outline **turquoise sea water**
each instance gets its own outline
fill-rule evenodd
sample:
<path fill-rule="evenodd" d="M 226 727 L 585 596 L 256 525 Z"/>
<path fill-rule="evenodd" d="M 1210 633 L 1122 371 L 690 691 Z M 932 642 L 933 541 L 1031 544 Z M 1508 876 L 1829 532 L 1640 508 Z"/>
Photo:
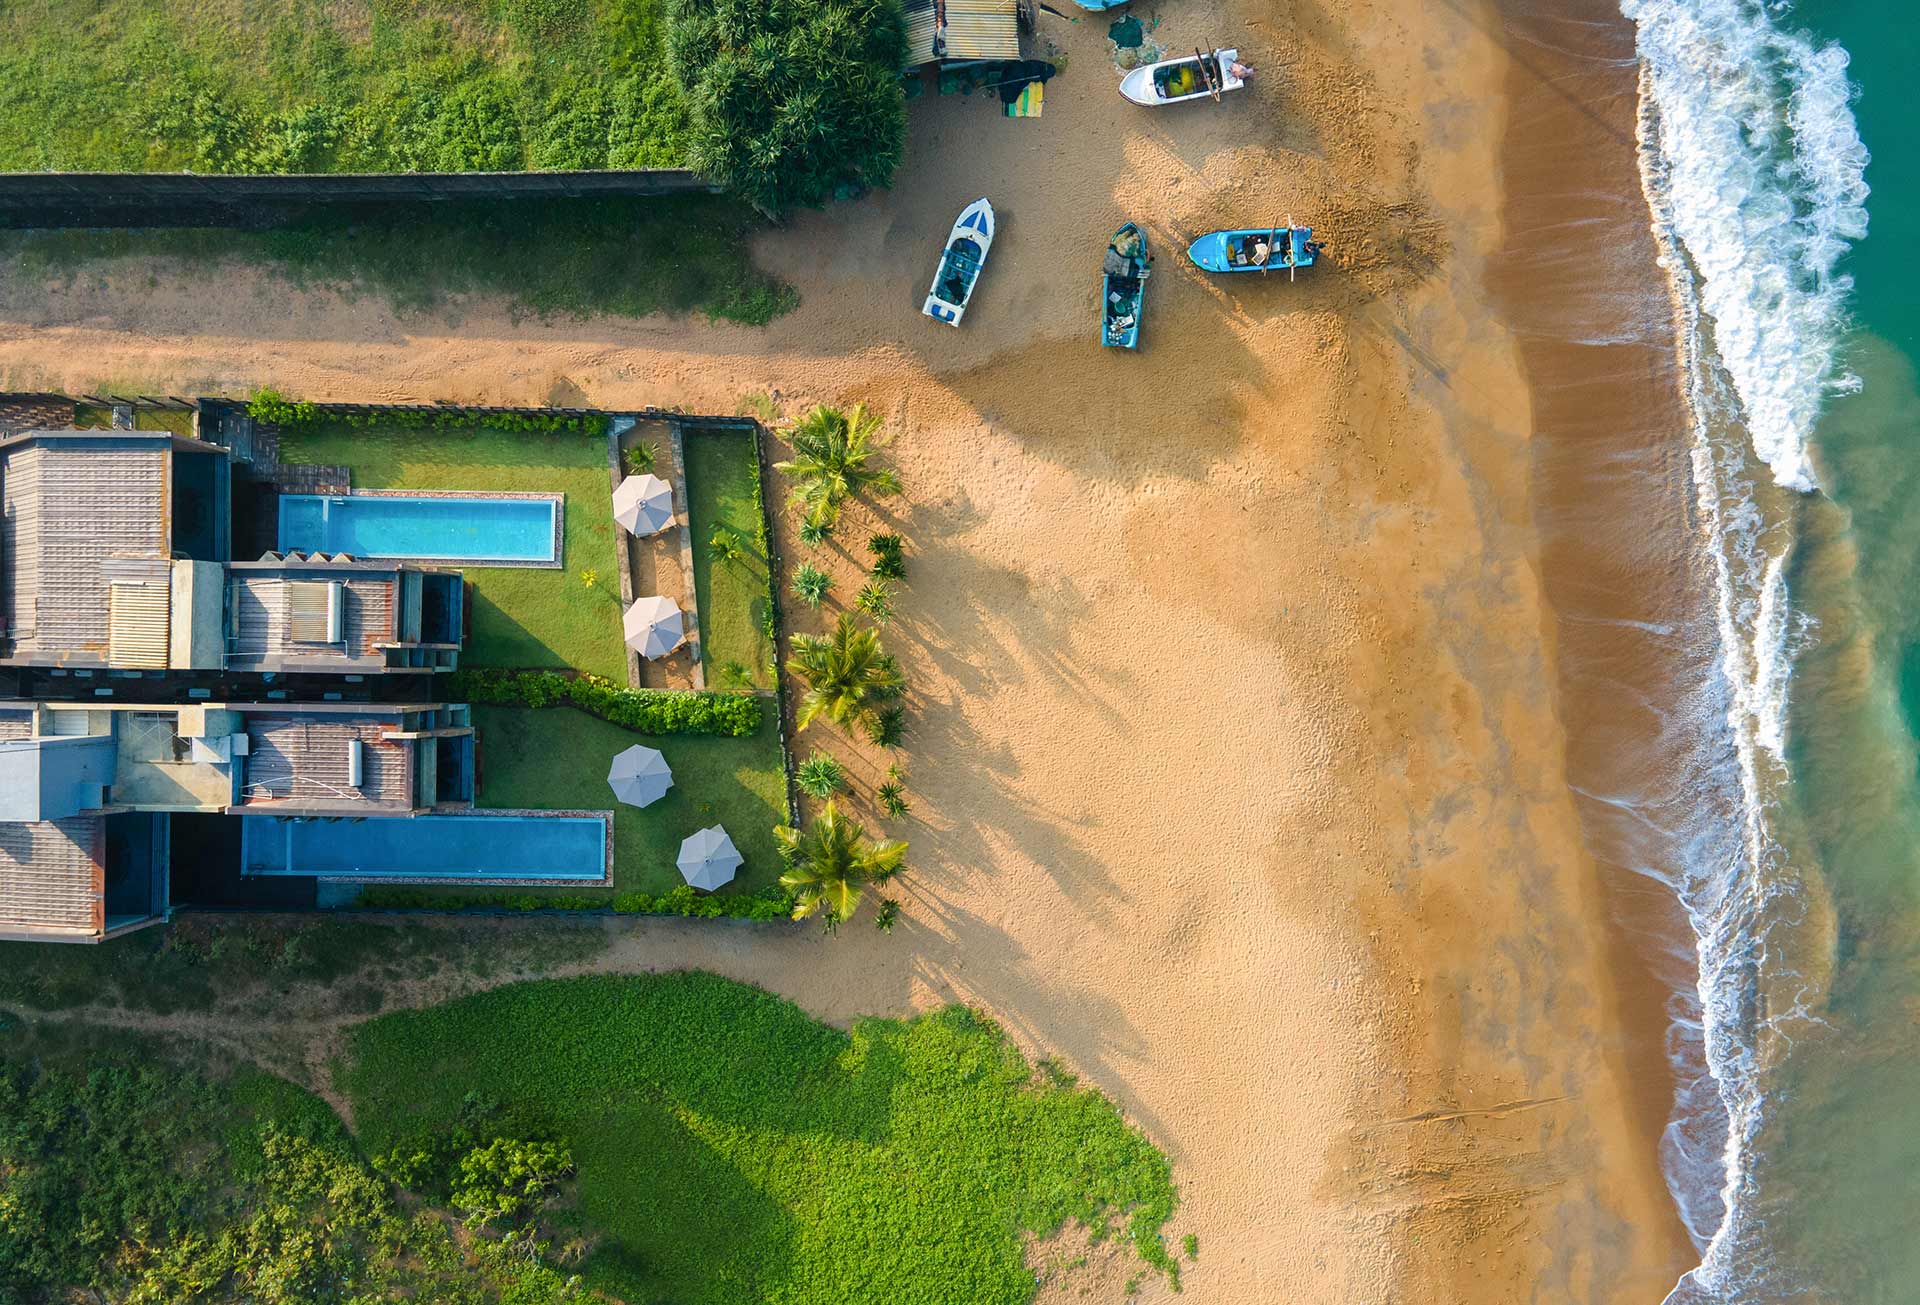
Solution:
<path fill-rule="evenodd" d="M 1636 24 L 1655 126 L 1646 136 L 1650 198 L 1677 251 L 1673 277 L 1688 310 L 1701 536 L 1718 574 L 1726 720 L 1747 819 L 1711 910 L 1688 905 L 1699 941 L 1704 1058 L 1713 1092 L 1682 1098 L 1685 1143 L 1669 1156 L 1676 1193 L 1703 1252 L 1703 1266 L 1674 1292 L 1676 1302 L 1920 1302 L 1920 658 L 1920 136 L 1920 25 L 1898 0 L 1838 0 L 1795 8 L 1749 0 L 1622 0 Z"/>

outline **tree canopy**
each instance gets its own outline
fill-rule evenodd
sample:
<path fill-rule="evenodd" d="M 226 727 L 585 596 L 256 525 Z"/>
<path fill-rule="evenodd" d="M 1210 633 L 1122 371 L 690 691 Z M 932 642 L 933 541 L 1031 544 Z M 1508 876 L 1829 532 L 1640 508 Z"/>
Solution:
<path fill-rule="evenodd" d="M 695 169 L 768 212 L 828 202 L 843 185 L 888 186 L 899 162 L 904 143 L 905 111 L 901 77 L 908 54 L 902 0 L 672 0 L 668 48 L 673 71 L 685 92 L 689 111 L 687 155 Z"/>

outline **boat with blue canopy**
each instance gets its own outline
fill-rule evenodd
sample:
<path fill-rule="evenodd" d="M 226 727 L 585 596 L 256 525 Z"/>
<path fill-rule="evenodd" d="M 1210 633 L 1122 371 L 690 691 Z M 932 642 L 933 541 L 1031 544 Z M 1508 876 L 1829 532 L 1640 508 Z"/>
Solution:
<path fill-rule="evenodd" d="M 957 327 L 965 312 L 992 244 L 995 228 L 994 211 L 988 199 L 983 197 L 968 205 L 952 227 L 929 294 L 923 306 L 923 314 Z"/>
<path fill-rule="evenodd" d="M 1321 250 L 1310 228 L 1294 226 L 1290 219 L 1286 224 L 1260 229 L 1237 229 L 1211 232 L 1195 240 L 1188 249 L 1189 256 L 1197 266 L 1210 272 L 1233 273 L 1287 271 L 1291 279 L 1298 269 L 1314 265 Z"/>
<path fill-rule="evenodd" d="M 1109 347 L 1138 348 L 1146 282 L 1151 272 L 1152 257 L 1146 234 L 1132 222 L 1127 222 L 1116 231 L 1106 250 L 1103 262 L 1102 344 Z"/>

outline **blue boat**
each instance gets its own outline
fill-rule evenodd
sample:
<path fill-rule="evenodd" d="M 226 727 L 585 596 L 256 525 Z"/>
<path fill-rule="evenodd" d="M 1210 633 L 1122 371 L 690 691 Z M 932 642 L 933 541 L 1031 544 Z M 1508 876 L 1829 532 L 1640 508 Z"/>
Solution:
<path fill-rule="evenodd" d="M 1133 222 L 1127 222 L 1114 233 L 1103 259 L 1102 344 L 1111 347 L 1138 348 L 1145 284 L 1151 272 L 1152 257 L 1146 235 Z"/>
<path fill-rule="evenodd" d="M 1234 273 L 1288 271 L 1290 279 L 1297 270 L 1314 264 L 1322 247 L 1312 239 L 1311 228 L 1293 226 L 1289 223 L 1269 228 L 1215 231 L 1197 238 L 1188 249 L 1189 256 L 1198 267 L 1215 273 Z"/>

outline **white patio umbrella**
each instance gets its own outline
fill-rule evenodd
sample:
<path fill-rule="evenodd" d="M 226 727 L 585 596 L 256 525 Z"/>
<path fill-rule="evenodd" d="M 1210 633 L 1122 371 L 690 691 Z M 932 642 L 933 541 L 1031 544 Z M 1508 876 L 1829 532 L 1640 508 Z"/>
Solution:
<path fill-rule="evenodd" d="M 646 807 L 664 795 L 673 785 L 672 773 L 662 753 L 657 750 L 641 745 L 633 745 L 613 757 L 608 777 L 608 781 L 618 801 L 638 807 Z"/>
<path fill-rule="evenodd" d="M 683 841 L 676 863 L 688 885 L 703 890 L 713 890 L 731 881 L 743 859 L 722 827 L 718 825 L 699 831 Z"/>
<path fill-rule="evenodd" d="M 636 536 L 652 535 L 665 528 L 673 519 L 672 487 L 665 481 L 651 474 L 627 476 L 613 493 L 612 502 L 614 518 L 617 523 Z"/>
<path fill-rule="evenodd" d="M 627 611 L 623 623 L 626 644 L 650 659 L 661 657 L 672 651 L 683 641 L 685 633 L 683 612 L 670 600 L 661 595 L 638 599 Z"/>

